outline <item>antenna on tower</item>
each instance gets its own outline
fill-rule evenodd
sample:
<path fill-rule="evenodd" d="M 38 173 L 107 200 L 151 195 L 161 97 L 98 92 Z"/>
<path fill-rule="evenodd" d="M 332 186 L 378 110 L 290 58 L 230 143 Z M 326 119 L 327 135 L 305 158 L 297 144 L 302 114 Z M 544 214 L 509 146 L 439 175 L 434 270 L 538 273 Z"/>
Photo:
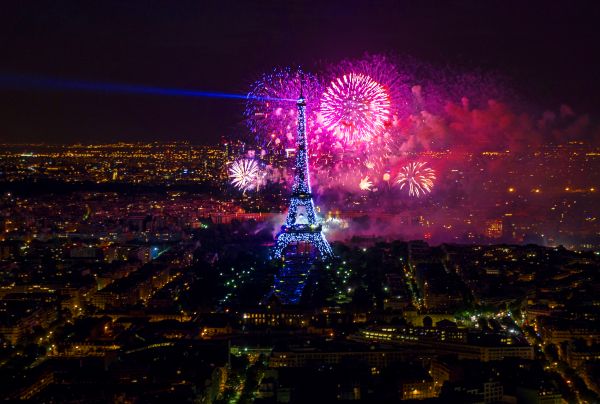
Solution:
<path fill-rule="evenodd" d="M 303 73 L 301 68 L 299 68 L 298 76 L 300 84 L 300 98 L 304 98 L 303 95 Z"/>

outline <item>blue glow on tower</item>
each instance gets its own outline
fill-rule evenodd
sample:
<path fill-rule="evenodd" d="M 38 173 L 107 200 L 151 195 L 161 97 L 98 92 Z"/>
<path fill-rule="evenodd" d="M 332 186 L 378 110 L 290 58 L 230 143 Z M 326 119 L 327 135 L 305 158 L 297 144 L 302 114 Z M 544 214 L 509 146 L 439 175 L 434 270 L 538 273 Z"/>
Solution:
<path fill-rule="evenodd" d="M 329 244 L 322 233 L 322 227 L 316 216 L 311 190 L 309 174 L 305 111 L 306 107 L 306 101 L 302 93 L 297 101 L 298 115 L 297 142 L 297 151 L 295 167 L 295 174 L 290 203 L 285 223 L 278 234 L 273 253 L 273 258 L 281 258 L 284 249 L 290 244 L 309 243 L 316 247 L 320 254 L 322 259 L 328 259 L 333 257 L 333 253 Z M 301 206 L 305 210 L 307 223 L 298 223 L 298 210 Z"/>

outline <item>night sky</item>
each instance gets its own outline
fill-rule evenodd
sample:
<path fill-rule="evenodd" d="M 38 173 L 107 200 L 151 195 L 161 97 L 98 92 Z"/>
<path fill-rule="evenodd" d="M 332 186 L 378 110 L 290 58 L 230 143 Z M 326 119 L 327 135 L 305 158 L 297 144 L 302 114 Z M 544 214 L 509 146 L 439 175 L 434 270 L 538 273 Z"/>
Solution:
<path fill-rule="evenodd" d="M 588 112 L 596 121 L 600 113 L 600 57 L 599 48 L 600 1 L 433 1 L 425 0 L 403 1 L 310 1 L 290 0 L 268 1 L 63 1 L 3 1 L 0 17 L 0 74 L 54 77 L 68 79 L 244 93 L 257 75 L 277 65 L 300 65 L 310 67 L 320 60 L 329 61 L 370 53 L 391 52 L 410 55 L 432 64 L 496 72 L 511 79 L 518 92 L 531 103 L 544 109 L 567 103 L 579 112 Z M 241 131 L 243 101 L 159 96 L 63 92 L 0 87 L 0 142 L 99 142 L 121 140 L 188 140 L 194 143 L 214 143 L 222 136 L 234 135 Z"/>

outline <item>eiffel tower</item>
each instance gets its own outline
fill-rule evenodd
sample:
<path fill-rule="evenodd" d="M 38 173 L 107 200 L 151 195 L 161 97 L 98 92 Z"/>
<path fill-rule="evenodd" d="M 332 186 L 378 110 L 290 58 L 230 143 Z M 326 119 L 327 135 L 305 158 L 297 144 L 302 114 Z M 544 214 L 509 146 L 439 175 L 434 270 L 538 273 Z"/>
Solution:
<path fill-rule="evenodd" d="M 322 233 L 322 226 L 317 220 L 311 190 L 308 165 L 308 156 L 306 130 L 306 101 L 302 93 L 296 102 L 298 110 L 297 147 L 294 182 L 287 217 L 285 223 L 278 234 L 273 253 L 273 258 L 281 258 L 284 249 L 291 244 L 309 243 L 313 245 L 319 252 L 323 260 L 333 257 L 332 249 Z M 298 223 L 298 208 L 304 208 L 306 223 Z"/>

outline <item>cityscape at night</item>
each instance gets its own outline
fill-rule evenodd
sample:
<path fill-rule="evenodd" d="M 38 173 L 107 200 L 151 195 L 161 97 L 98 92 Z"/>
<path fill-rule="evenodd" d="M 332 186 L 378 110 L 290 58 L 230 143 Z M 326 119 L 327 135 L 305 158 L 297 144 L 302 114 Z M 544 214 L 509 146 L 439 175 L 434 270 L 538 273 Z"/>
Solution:
<path fill-rule="evenodd" d="M 471 1 L 337 0 L 132 2 L 71 2 L 11 3 L 0 18 L 0 247 L 0 399 L 9 402 L 54 403 L 396 403 L 600 403 L 600 77 L 600 55 L 594 49 L 600 5 L 592 1 Z"/>

